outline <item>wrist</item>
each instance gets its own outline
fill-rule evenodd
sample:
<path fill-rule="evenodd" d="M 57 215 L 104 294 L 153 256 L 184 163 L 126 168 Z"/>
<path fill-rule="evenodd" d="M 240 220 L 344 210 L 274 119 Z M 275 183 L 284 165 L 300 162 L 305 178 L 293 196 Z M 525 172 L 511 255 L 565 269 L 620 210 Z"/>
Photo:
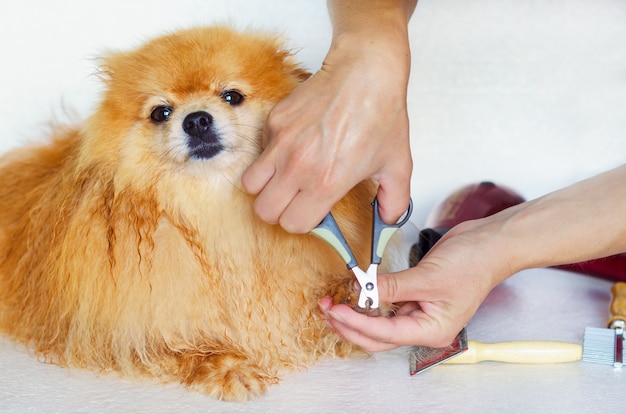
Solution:
<path fill-rule="evenodd" d="M 567 252 L 569 247 L 565 241 L 561 239 L 560 226 L 553 216 L 560 209 L 549 200 L 537 199 L 514 206 L 488 217 L 478 220 L 473 231 L 478 234 L 477 239 L 478 251 L 482 252 L 491 263 L 487 265 L 494 269 L 494 285 L 501 282 L 512 275 L 526 269 L 545 267 L 561 264 L 568 262 Z"/>
<path fill-rule="evenodd" d="M 333 34 L 341 34 L 345 32 L 356 32 L 360 31 L 366 33 L 380 34 L 390 28 L 399 29 L 406 31 L 408 22 L 416 6 L 417 0 L 328 0 L 327 3 L 329 14 L 333 28 Z"/>
<path fill-rule="evenodd" d="M 614 207 L 615 203 L 602 202 L 599 194 L 593 195 L 594 182 L 581 183 L 516 206 L 484 219 L 482 232 L 488 236 L 500 259 L 508 264 L 511 274 L 527 269 L 547 267 L 579 262 L 604 257 L 624 251 L 624 242 L 619 242 L 626 230 L 615 215 L 616 211 L 624 211 Z M 601 211 L 603 206 L 608 206 L 605 211 Z M 603 182 L 595 183 L 596 188 Z"/>
<path fill-rule="evenodd" d="M 329 68 L 334 67 L 353 68 L 364 76 L 368 74 L 376 77 L 376 79 L 370 79 L 372 86 L 386 84 L 406 93 L 410 73 L 411 61 L 408 38 L 398 33 L 387 32 L 379 36 L 364 32 L 345 32 L 334 36 L 328 53 L 324 60 L 324 67 Z"/>
<path fill-rule="evenodd" d="M 413 8 L 407 8 L 407 1 L 403 0 L 329 0 L 328 5 L 333 31 L 331 46 L 331 52 L 335 50 L 345 54 L 356 51 L 361 52 L 365 50 L 375 50 L 379 53 L 385 53 L 397 57 L 402 57 L 409 63 L 410 52 L 407 23 Z"/>

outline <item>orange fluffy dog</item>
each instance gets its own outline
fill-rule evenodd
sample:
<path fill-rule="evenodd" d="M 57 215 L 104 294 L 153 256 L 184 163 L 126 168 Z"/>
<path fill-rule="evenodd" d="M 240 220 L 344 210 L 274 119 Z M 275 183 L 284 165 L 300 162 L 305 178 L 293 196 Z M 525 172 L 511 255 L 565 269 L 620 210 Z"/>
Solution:
<path fill-rule="evenodd" d="M 260 221 L 252 212 L 253 199 L 240 188 L 240 175 L 259 153 L 263 123 L 270 108 L 308 76 L 274 38 L 217 27 L 186 30 L 160 37 L 131 52 L 113 53 L 102 61 L 102 75 L 106 88 L 96 112 L 79 127 L 57 127 L 49 143 L 17 149 L 0 158 L 0 332 L 56 364 L 178 382 L 221 399 L 244 400 L 261 394 L 287 370 L 306 366 L 324 355 L 345 355 L 356 349 L 331 332 L 318 313 L 318 298 L 329 293 L 337 298 L 350 295 L 353 278 L 335 251 L 312 235 L 289 235 L 280 228 Z M 372 201 L 375 189 L 371 183 L 362 183 L 337 205 L 334 214 L 361 263 L 368 261 Z"/>

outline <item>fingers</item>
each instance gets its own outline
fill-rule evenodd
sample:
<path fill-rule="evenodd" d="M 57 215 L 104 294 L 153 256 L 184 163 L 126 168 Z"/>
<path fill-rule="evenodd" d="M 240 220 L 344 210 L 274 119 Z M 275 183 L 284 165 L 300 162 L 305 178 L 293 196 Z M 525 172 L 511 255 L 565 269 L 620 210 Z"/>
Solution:
<path fill-rule="evenodd" d="M 418 266 L 398 273 L 379 275 L 378 280 L 379 294 L 382 301 L 400 304 L 394 316 L 388 318 L 380 317 L 372 317 L 356 312 L 347 305 L 333 305 L 329 299 L 324 299 L 320 303 L 330 325 L 343 338 L 358 345 L 371 352 L 389 350 L 399 346 L 420 345 L 435 347 L 448 346 L 468 319 L 463 309 L 459 311 L 458 307 L 450 302 L 447 294 L 428 276 L 433 269 L 427 266 L 424 270 Z"/>
<path fill-rule="evenodd" d="M 343 339 L 358 345 L 369 352 L 377 352 L 391 350 L 400 346 L 421 345 L 437 347 L 449 345 L 458 331 L 447 335 L 441 335 L 441 327 L 438 321 L 420 310 L 415 311 L 409 314 L 395 316 L 390 318 L 369 316 L 356 312 L 347 305 L 335 305 L 326 310 L 320 301 L 323 312 L 331 326 Z"/>
<path fill-rule="evenodd" d="M 361 332 L 355 327 L 349 324 L 339 312 L 344 308 L 349 308 L 345 305 L 332 306 L 332 299 L 327 297 L 320 300 L 320 308 L 327 321 L 334 330 L 343 338 L 348 341 L 358 345 L 367 351 L 374 352 L 384 351 L 393 349 L 399 346 L 389 341 L 389 343 L 378 338 L 371 337 Z M 382 318 L 370 318 L 365 315 L 359 314 L 355 312 L 358 326 L 358 319 L 364 318 L 377 320 Z M 349 314 L 347 318 L 351 319 Z"/>
<path fill-rule="evenodd" d="M 242 177 L 242 184 L 244 188 L 248 193 L 257 195 L 254 205 L 254 211 L 262 220 L 270 224 L 281 224 L 288 231 L 294 233 L 303 233 L 308 231 L 320 222 L 319 221 L 312 224 L 308 223 L 306 219 L 311 217 L 304 216 L 304 221 L 286 221 L 283 215 L 288 208 L 293 199 L 297 196 L 300 190 L 298 184 L 288 177 L 283 178 L 280 171 L 277 171 L 276 166 L 270 151 L 266 151 L 245 171 Z M 300 226 L 294 226 L 290 223 L 298 223 Z"/>
<path fill-rule="evenodd" d="M 308 232 L 320 223 L 333 206 L 337 200 L 321 197 L 315 192 L 310 190 L 300 192 L 292 199 L 290 203 L 280 216 L 279 223 L 285 230 L 291 233 L 301 234 Z"/>
<path fill-rule="evenodd" d="M 407 144 L 407 148 L 399 148 L 391 155 L 393 162 L 388 162 L 382 165 L 381 170 L 377 172 L 372 176 L 379 184 L 377 195 L 379 206 L 379 213 L 383 221 L 390 224 L 395 222 L 406 212 L 410 202 L 410 192 L 411 175 L 413 168 L 413 163 L 410 149 Z M 404 140 L 400 140 L 400 143 L 409 142 L 408 137 Z"/>
<path fill-rule="evenodd" d="M 279 224 L 289 233 L 306 233 L 321 222 L 324 217 L 339 200 L 357 183 L 341 172 L 337 172 L 330 183 L 326 182 L 313 171 L 303 174 L 302 169 L 298 172 L 286 166 L 285 160 L 277 167 L 273 150 L 266 150 L 245 172 L 242 178 L 242 185 L 247 192 L 258 195 L 254 205 L 255 213 L 263 220 L 271 224 Z M 382 182 L 378 191 L 379 211 L 382 221 L 394 224 L 408 209 L 410 197 L 410 176 L 403 180 Z M 307 183 L 300 183 L 303 178 Z"/>
<path fill-rule="evenodd" d="M 255 213 L 263 220 L 271 224 L 279 224 L 289 233 L 306 233 L 319 224 L 332 207 L 356 185 L 361 175 L 348 174 L 348 166 L 338 165 L 333 153 L 327 155 L 327 150 L 315 136 L 307 138 L 303 132 L 299 136 L 300 140 L 295 147 L 285 135 L 278 134 L 275 140 L 269 144 L 262 154 L 245 172 L 242 178 L 242 184 L 245 190 L 257 196 L 254 205 Z"/>
<path fill-rule="evenodd" d="M 242 184 L 244 189 L 250 194 L 256 195 L 260 193 L 275 174 L 276 172 L 275 163 L 270 159 L 272 158 L 270 153 L 266 151 L 260 155 L 258 159 L 247 168 L 242 177 Z"/>
<path fill-rule="evenodd" d="M 252 194 L 257 194 L 254 206 L 255 213 L 263 220 L 271 224 L 280 224 L 287 232 L 300 234 L 308 232 L 322 221 L 325 216 L 337 201 L 346 194 L 355 183 L 343 180 L 341 188 L 331 190 L 322 184 L 316 184 L 318 180 L 313 171 L 306 173 L 293 171 L 293 167 L 285 166 L 283 161 L 278 169 L 270 155 L 271 151 L 267 151 L 256 162 L 249 167 L 242 177 L 242 184 L 245 190 Z M 303 176 L 306 183 L 301 182 Z"/>
<path fill-rule="evenodd" d="M 379 213 L 383 222 L 390 224 L 397 222 L 400 217 L 407 211 L 410 203 L 410 176 L 409 179 L 392 182 L 380 182 L 377 194 L 377 197 L 379 205 Z"/>

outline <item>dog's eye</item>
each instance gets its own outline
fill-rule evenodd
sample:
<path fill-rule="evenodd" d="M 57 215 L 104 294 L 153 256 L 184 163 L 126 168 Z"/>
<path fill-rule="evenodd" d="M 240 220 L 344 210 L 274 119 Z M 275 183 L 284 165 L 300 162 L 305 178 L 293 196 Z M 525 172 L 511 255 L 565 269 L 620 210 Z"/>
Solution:
<path fill-rule="evenodd" d="M 169 117 L 173 111 L 172 107 L 166 106 L 156 106 L 152 111 L 150 115 L 150 118 L 153 122 L 158 123 L 162 123 L 168 120 Z"/>
<path fill-rule="evenodd" d="M 228 104 L 232 106 L 236 106 L 242 103 L 244 99 L 244 96 L 239 91 L 233 90 L 227 90 L 222 93 L 221 96 Z"/>

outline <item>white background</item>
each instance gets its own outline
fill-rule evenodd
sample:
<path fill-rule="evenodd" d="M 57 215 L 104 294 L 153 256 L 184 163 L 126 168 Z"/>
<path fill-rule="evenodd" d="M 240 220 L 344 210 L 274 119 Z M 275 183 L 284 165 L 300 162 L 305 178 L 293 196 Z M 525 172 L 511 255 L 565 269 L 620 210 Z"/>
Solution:
<path fill-rule="evenodd" d="M 420 226 L 433 204 L 461 185 L 486 179 L 509 185 L 530 199 L 624 162 L 626 150 L 626 3 L 622 0 L 540 0 L 421 0 L 410 24 L 413 62 L 409 101 L 414 168 L 412 190 L 416 208 L 413 220 Z M 3 42 L 0 75 L 0 150 L 43 135 L 48 119 L 71 120 L 88 115 L 100 92 L 93 59 L 109 49 L 133 47 L 153 35 L 191 25 L 230 22 L 239 27 L 260 27 L 284 33 L 310 71 L 318 69 L 330 42 L 330 29 L 324 0 L 251 0 L 108 1 L 66 0 L 62 6 L 46 0 L 7 1 L 0 9 L 0 32 Z"/>
<path fill-rule="evenodd" d="M 626 0 L 421 0 L 410 23 L 413 68 L 409 91 L 412 150 L 415 164 L 411 189 L 416 209 L 412 220 L 421 227 L 434 204 L 459 186 L 482 180 L 492 180 L 512 187 L 530 199 L 623 163 L 626 153 Z M 483 364 L 469 367 L 441 367 L 416 380 L 404 378 L 402 352 L 383 354 L 365 363 L 330 362 L 292 379 L 258 405 L 222 405 L 176 388 L 122 383 L 114 379 L 99 379 L 46 366 L 5 344 L 0 355 L 0 412 L 171 412 L 224 410 L 314 411 L 322 407 L 373 412 L 411 412 L 423 408 L 442 412 L 473 407 L 482 411 L 544 411 L 610 408 L 611 390 L 626 381 L 611 368 L 574 364 L 537 368 Z M 318 69 L 330 42 L 330 29 L 324 0 L 149 0 L 67 0 L 61 3 L 42 0 L 9 0 L 0 5 L 0 36 L 2 43 L 0 70 L 0 151 L 43 136 L 48 119 L 75 120 L 88 115 L 100 91 L 92 58 L 108 49 L 129 48 L 156 34 L 192 25 L 229 22 L 238 27 L 259 27 L 283 32 L 309 70 Z M 581 342 L 583 326 L 604 324 L 609 283 L 556 271 L 533 271 L 515 277 L 494 291 L 473 322 L 474 339 L 491 340 L 522 339 L 561 339 Z M 572 300 L 563 304 L 551 294 Z M 372 390 L 359 390 L 361 383 Z"/>

